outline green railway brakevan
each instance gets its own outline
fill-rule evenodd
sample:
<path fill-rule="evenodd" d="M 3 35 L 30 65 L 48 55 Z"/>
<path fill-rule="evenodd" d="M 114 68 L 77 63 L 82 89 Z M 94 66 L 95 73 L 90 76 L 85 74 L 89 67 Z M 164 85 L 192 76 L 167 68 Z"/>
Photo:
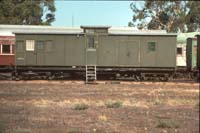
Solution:
<path fill-rule="evenodd" d="M 176 66 L 176 34 L 158 33 L 137 33 L 139 32 L 131 33 L 127 33 L 113 32 L 109 33 L 109 27 L 96 27 L 82 26 L 84 32 L 78 32 L 62 33 L 58 31 L 48 33 L 48 31 L 44 32 L 36 31 L 38 32 L 25 31 L 22 33 L 16 33 L 16 64 L 20 66 L 26 65 L 33 66 L 80 66 L 91 65 L 111 67 L 143 67 L 150 68 L 154 67 L 175 68 Z"/>

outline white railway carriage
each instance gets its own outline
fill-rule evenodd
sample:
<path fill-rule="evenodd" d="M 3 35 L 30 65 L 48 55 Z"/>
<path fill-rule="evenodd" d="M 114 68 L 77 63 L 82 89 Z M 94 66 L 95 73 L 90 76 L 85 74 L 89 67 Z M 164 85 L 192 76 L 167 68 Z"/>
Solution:
<path fill-rule="evenodd" d="M 195 35 L 200 35 L 200 32 L 191 32 L 189 33 L 182 33 L 178 34 L 177 39 L 177 56 L 176 63 L 178 67 L 186 67 L 186 46 L 187 38 L 191 37 L 195 37 Z"/>

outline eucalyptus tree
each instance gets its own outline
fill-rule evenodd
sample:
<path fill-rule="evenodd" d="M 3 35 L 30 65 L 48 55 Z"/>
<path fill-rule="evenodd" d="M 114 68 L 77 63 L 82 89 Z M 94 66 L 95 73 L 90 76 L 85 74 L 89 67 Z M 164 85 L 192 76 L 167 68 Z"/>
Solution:
<path fill-rule="evenodd" d="M 142 2 L 141 1 L 138 5 L 138 0 L 137 2 L 133 2 L 130 4 L 130 8 L 131 8 L 133 12 L 133 16 L 132 21 L 127 25 L 132 26 L 136 26 L 140 29 L 160 29 L 165 30 L 169 32 L 188 32 L 197 31 L 200 27 L 200 2 L 198 1 L 182 1 L 174 0 L 167 1 L 147 0 Z"/>
<path fill-rule="evenodd" d="M 56 9 L 54 4 L 54 0 L 0 0 L 0 24 L 15 24 L 34 25 L 50 25 L 55 19 L 55 14 L 54 14 Z"/>

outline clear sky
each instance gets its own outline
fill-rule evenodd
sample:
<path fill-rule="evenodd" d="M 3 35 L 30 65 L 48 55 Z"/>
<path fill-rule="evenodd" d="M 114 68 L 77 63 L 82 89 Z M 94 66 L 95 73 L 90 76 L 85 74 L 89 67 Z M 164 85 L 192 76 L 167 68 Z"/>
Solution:
<path fill-rule="evenodd" d="M 64 1 L 58 0 L 56 1 L 55 2 L 56 9 L 55 16 L 56 20 L 51 24 L 54 26 L 70 26 L 91 25 L 100 25 L 119 26 L 128 26 L 128 22 L 132 20 L 132 12 L 130 8 L 130 5 L 131 1 Z"/>

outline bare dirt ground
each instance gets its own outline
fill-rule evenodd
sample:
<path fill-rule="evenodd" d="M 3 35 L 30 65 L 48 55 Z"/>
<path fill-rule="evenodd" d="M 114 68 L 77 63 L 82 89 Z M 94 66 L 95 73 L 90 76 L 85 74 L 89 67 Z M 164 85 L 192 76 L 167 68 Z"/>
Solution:
<path fill-rule="evenodd" d="M 126 133 L 171 133 L 175 132 L 182 133 L 199 133 L 199 83 L 186 83 L 164 82 L 124 82 L 120 84 L 89 84 L 87 85 L 80 81 L 0 81 L 0 133 L 72 133 L 111 133 L 115 132 Z"/>

